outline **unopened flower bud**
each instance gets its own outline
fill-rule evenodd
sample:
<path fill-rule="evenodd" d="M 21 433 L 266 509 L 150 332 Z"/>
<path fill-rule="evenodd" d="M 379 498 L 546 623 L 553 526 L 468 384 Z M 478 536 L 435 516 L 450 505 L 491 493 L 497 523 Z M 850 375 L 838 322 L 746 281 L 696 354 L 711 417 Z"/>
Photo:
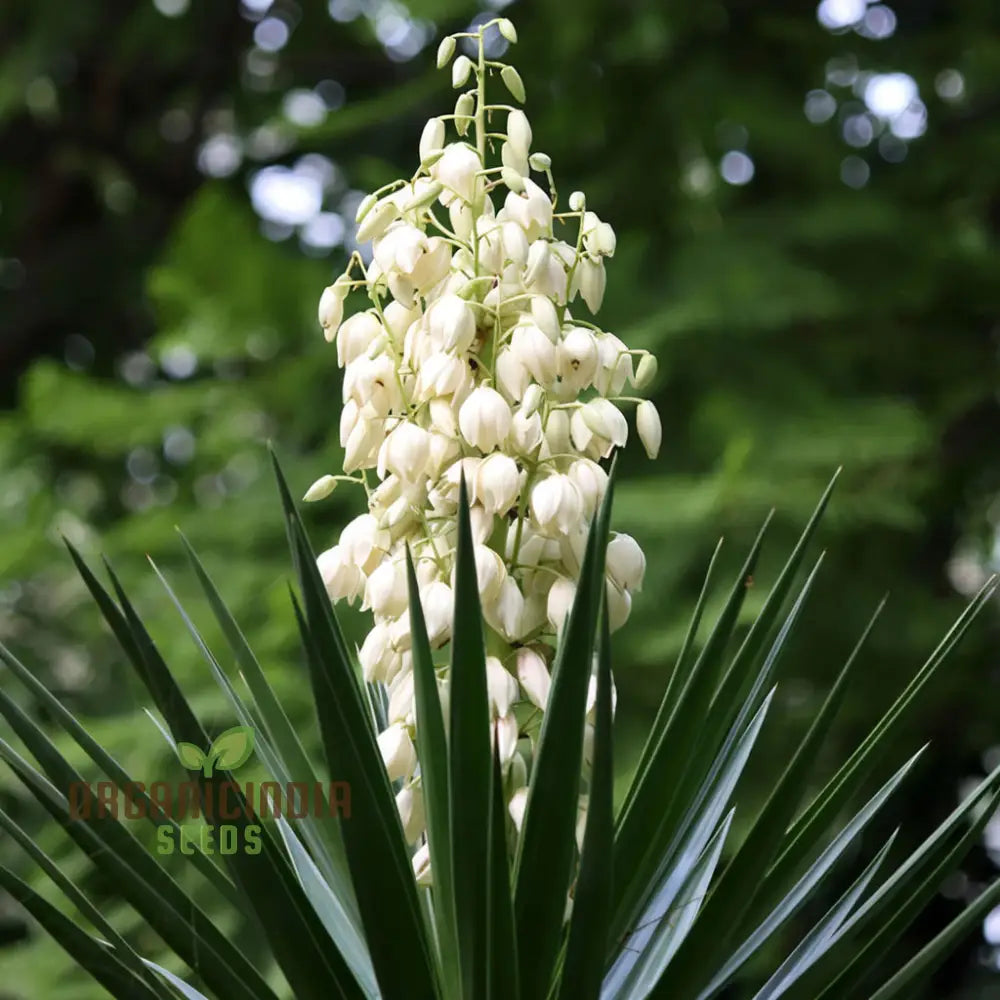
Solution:
<path fill-rule="evenodd" d="M 526 155 L 522 153 L 509 141 L 502 144 L 501 149 L 501 161 L 503 165 L 523 178 L 529 174 L 530 170 Z"/>
<path fill-rule="evenodd" d="M 501 71 L 501 79 L 508 90 L 511 94 L 518 102 L 524 104 L 526 97 L 523 82 L 518 72 L 513 66 L 507 65 Z"/>
<path fill-rule="evenodd" d="M 455 117 L 455 126 L 457 131 L 460 136 L 466 135 L 471 125 L 475 106 L 475 102 L 471 93 L 463 93 L 457 100 L 454 111 Z"/>
<path fill-rule="evenodd" d="M 355 238 L 360 245 L 380 237 L 387 230 L 389 226 L 399 215 L 399 208 L 391 199 L 384 199 L 368 211 L 359 225 Z"/>
<path fill-rule="evenodd" d="M 443 185 L 439 182 L 422 185 L 409 200 L 404 203 L 401 210 L 405 213 L 414 212 L 431 204 L 436 200 L 443 190 Z M 429 164 L 432 160 L 444 154 L 442 150 L 434 150 L 425 162 Z"/>
<path fill-rule="evenodd" d="M 501 18 L 497 23 L 497 27 L 501 35 L 512 44 L 516 44 L 518 39 L 516 30 L 514 25 L 508 18 Z"/>
<path fill-rule="evenodd" d="M 442 39 L 437 51 L 436 64 L 438 69 L 443 68 L 449 61 L 454 53 L 456 45 L 456 39 L 452 36 L 447 36 Z"/>
<path fill-rule="evenodd" d="M 304 502 L 313 502 L 321 500 L 327 497 L 335 490 L 339 480 L 334 475 L 324 475 L 310 486 L 303 498 Z"/>
<path fill-rule="evenodd" d="M 409 778 L 413 774 L 417 761 L 416 752 L 407 728 L 396 722 L 383 731 L 377 738 L 378 747 L 390 781 Z"/>
<path fill-rule="evenodd" d="M 636 412 L 636 424 L 640 439 L 649 458 L 655 459 L 659 453 L 662 437 L 662 427 L 658 412 L 654 404 L 650 400 L 645 400 L 638 405 Z"/>
<path fill-rule="evenodd" d="M 436 117 L 428 120 L 423 129 L 419 143 L 419 155 L 422 164 L 434 153 L 443 149 L 445 137 L 445 125 L 441 119 Z"/>
<path fill-rule="evenodd" d="M 570 194 L 568 201 L 569 206 L 572 211 L 577 212 L 583 211 L 586 204 L 586 199 L 584 193 L 581 191 L 575 191 Z"/>
<path fill-rule="evenodd" d="M 542 152 L 537 152 L 529 156 L 529 164 L 532 169 L 541 172 L 551 168 L 551 157 Z"/>
<path fill-rule="evenodd" d="M 518 156 L 524 159 L 528 159 L 532 138 L 532 132 L 527 116 L 521 110 L 515 110 L 508 113 L 507 124 L 507 131 L 508 141 Z"/>
<path fill-rule="evenodd" d="M 603 300 L 606 286 L 606 273 L 603 262 L 599 259 L 594 260 L 585 255 L 579 261 L 573 277 L 573 286 L 570 290 L 571 297 L 577 290 L 592 314 L 596 314 L 599 310 Z"/>
<path fill-rule="evenodd" d="M 377 201 L 375 194 L 371 193 L 363 198 L 359 204 L 355 216 L 355 223 L 360 223 L 374 206 Z"/>
<path fill-rule="evenodd" d="M 455 89 L 462 87 L 467 81 L 473 68 L 473 64 L 469 58 L 464 55 L 460 55 L 455 61 L 452 66 L 452 84 Z"/>
<path fill-rule="evenodd" d="M 652 382 L 656 375 L 658 367 L 656 357 L 651 354 L 647 353 L 642 355 L 637 366 L 632 384 L 637 389 L 644 389 Z"/>

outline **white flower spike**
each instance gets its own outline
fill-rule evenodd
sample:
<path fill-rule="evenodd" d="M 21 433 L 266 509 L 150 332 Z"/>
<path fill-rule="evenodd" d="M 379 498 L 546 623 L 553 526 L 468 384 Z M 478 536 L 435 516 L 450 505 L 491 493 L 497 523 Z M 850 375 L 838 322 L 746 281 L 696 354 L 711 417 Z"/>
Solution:
<path fill-rule="evenodd" d="M 356 212 L 356 243 L 371 243 L 371 262 L 356 251 L 345 270 L 321 295 L 317 317 L 344 373 L 339 435 L 345 475 L 323 475 L 305 496 L 317 501 L 345 481 L 363 486 L 369 503 L 317 562 L 331 601 L 360 602 L 374 619 L 357 653 L 364 679 L 387 687 L 387 727 L 377 740 L 390 779 L 404 781 L 396 801 L 408 841 L 415 844 L 425 830 L 414 731 L 414 691 L 406 552 L 413 558 L 427 633 L 435 658 L 443 707 L 448 701 L 447 648 L 453 628 L 458 487 L 463 473 L 468 487 L 478 589 L 489 645 L 487 676 L 492 735 L 498 742 L 510 815 L 518 828 L 523 820 L 527 775 L 519 741 L 537 739 L 537 724 L 523 723 L 548 705 L 553 644 L 573 605 L 589 524 L 608 488 L 607 458 L 629 441 L 628 409 L 634 405 L 637 436 L 651 458 L 659 452 L 663 430 L 654 404 L 623 391 L 641 392 L 656 376 L 656 359 L 583 317 L 597 313 L 604 299 L 607 263 L 617 250 L 615 233 L 579 191 L 561 205 L 552 186 L 551 157 L 532 149 L 536 139 L 526 112 L 523 82 L 516 70 L 485 57 L 483 32 L 494 28 L 511 43 L 517 39 L 512 23 L 497 17 L 471 35 L 449 36 L 438 46 L 437 66 L 450 69 L 458 93 L 453 113 L 430 118 L 419 136 L 416 173 L 365 196 Z M 606 549 L 606 598 L 612 630 L 626 622 L 645 573 L 645 558 L 634 539 L 618 533 Z M 414 856 L 414 869 L 422 885 L 431 878 L 426 844 Z M 470 39 L 479 52 L 458 53 Z"/>

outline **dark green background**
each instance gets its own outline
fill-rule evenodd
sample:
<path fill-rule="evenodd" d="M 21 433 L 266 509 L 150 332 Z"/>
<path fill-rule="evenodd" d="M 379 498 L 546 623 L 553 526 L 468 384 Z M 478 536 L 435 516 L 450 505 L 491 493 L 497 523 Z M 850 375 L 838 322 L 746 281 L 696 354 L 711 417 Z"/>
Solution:
<path fill-rule="evenodd" d="M 664 448 L 653 464 L 633 442 L 624 458 L 614 526 L 637 537 L 649 557 L 645 588 L 616 644 L 622 773 L 653 712 L 717 538 L 724 535 L 723 566 L 732 572 L 770 507 L 778 511 L 748 607 L 751 614 L 831 474 L 845 468 L 819 540 L 827 559 L 787 658 L 772 720 L 743 797 L 760 796 L 882 595 L 892 592 L 825 764 L 832 768 L 917 668 L 990 567 L 1000 470 L 996 332 L 1000 311 L 1000 12 L 992 0 L 919 0 L 896 9 L 896 31 L 880 40 L 822 27 L 811 3 L 534 0 L 505 7 L 522 39 L 508 54 L 524 77 L 536 147 L 552 155 L 561 192 L 578 188 L 619 233 L 601 323 L 661 360 L 654 395 L 663 417 Z M 91 556 L 107 553 L 147 614 L 166 655 L 216 730 L 234 724 L 146 563 L 147 553 L 195 601 L 174 529 L 179 524 L 212 570 L 281 694 L 306 727 L 310 709 L 287 600 L 288 559 L 264 445 L 272 440 L 296 490 L 338 467 L 339 371 L 314 319 L 318 296 L 345 260 L 261 226 L 247 193 L 255 170 L 319 153 L 336 167 L 324 210 L 415 168 L 417 139 L 426 116 L 450 109 L 448 76 L 432 69 L 437 38 L 465 26 L 478 10 L 460 0 L 411 0 L 428 42 L 413 59 L 389 55 L 381 42 L 404 7 L 367 3 L 358 17 L 340 22 L 317 0 L 277 0 L 267 13 L 291 27 L 289 43 L 271 57 L 252 52 L 257 15 L 229 0 L 159 0 L 171 17 L 146 0 L 5 0 L 0 23 L 0 636 L 84 717 L 133 774 L 161 778 L 177 769 L 60 548 L 60 532 Z M 999 745 L 997 617 L 991 606 L 926 697 L 894 765 L 929 737 L 934 745 L 885 824 L 904 823 L 904 840 L 927 831 Z M 0 997 L 22 1000 L 88 1000 L 101 994 L 0 897 Z M 863 73 L 907 72 L 928 112 L 924 135 L 895 143 L 875 120 L 873 142 L 857 149 L 845 140 L 844 121 L 864 113 Z M 985 998 L 1000 982 L 984 968 L 997 957 L 976 934 L 927 990 L 927 997 Z M 995 870 L 980 850 L 904 944 L 911 951 Z M 326 80 L 341 84 L 345 103 L 311 127 L 287 120 L 284 95 Z M 315 542 L 325 548 L 362 501 L 346 490 L 308 512 Z M 244 152 L 231 175 L 212 178 L 199 169 L 199 150 L 218 133 L 235 136 Z M 750 155 L 756 172 L 748 185 L 726 184 L 717 165 L 734 148 Z M 76 875 L 86 870 L 55 830 L 41 826 L 37 836 Z M 805 95 L 826 88 L 838 105 L 828 122 L 809 122 Z M 30 825 L 38 822 L 4 775 L 3 806 Z M 151 956 L 159 945 L 123 911 L 120 918 Z M 344 617 L 356 637 L 363 620 Z"/>

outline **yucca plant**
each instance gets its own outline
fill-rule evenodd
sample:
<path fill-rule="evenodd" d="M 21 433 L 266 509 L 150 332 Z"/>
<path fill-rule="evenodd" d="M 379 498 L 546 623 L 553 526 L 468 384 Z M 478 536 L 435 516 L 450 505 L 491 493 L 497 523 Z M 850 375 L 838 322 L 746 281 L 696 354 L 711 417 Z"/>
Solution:
<path fill-rule="evenodd" d="M 807 549 L 829 497 L 828 489 L 741 644 L 732 643 L 764 536 L 758 538 L 706 636 L 700 625 L 714 585 L 708 576 L 631 784 L 616 812 L 613 793 L 611 633 L 626 621 L 646 563 L 637 543 L 610 530 L 614 473 L 603 466 L 629 435 L 620 406 L 636 403 L 636 428 L 649 456 L 656 457 L 662 433 L 653 403 L 621 393 L 650 383 L 656 362 L 569 311 L 577 297 L 596 314 L 615 237 L 576 191 L 560 213 L 547 155 L 530 152 L 532 133 L 523 111 L 487 100 L 491 73 L 522 103 L 521 77 L 485 54 L 488 28 L 514 42 L 514 26 L 502 19 L 442 42 L 438 64 L 450 63 L 460 42 L 472 48 L 453 60 L 456 112 L 427 122 L 417 174 L 369 196 L 359 207 L 359 239 L 373 239 L 373 261 L 357 255 L 321 299 L 319 318 L 344 367 L 344 474 L 323 476 L 305 495 L 317 501 L 343 480 L 365 489 L 369 510 L 346 527 L 337 545 L 316 556 L 278 465 L 274 463 L 299 585 L 291 600 L 310 677 L 324 759 L 318 770 L 211 578 L 189 546 L 190 563 L 246 686 L 239 689 L 161 577 L 238 723 L 210 740 L 113 571 L 106 590 L 74 548 L 70 552 L 102 615 L 148 691 L 165 736 L 195 777 L 184 785 L 185 816 L 163 782 L 137 783 L 10 651 L 0 648 L 9 672 L 82 749 L 115 795 L 97 794 L 33 719 L 0 689 L 0 711 L 36 764 L 0 738 L 0 757 L 177 960 L 150 962 L 8 814 L 0 822 L 90 926 L 81 926 L 6 868 L 0 883 L 115 998 L 441 1000 L 709 999 L 739 981 L 757 998 L 906 997 L 1000 896 L 997 883 L 884 983 L 884 957 L 978 837 L 1000 801 L 1000 768 L 990 774 L 914 853 L 889 865 L 890 837 L 825 913 L 790 946 L 793 919 L 854 860 L 865 829 L 916 764 L 919 751 L 865 796 L 873 767 L 897 748 L 905 714 L 995 590 L 988 583 L 863 742 L 808 802 L 814 769 L 874 617 L 762 806 L 739 816 L 744 835 L 732 838 L 736 790 L 772 705 L 780 658 L 819 569 L 818 561 L 795 592 Z M 357 655 L 348 648 L 331 603 L 360 599 L 375 621 Z M 214 922 L 224 906 L 250 918 L 270 951 L 249 955 Z M 213 896 L 207 911 L 173 876 L 161 855 L 178 845 Z M 233 774 L 254 748 L 270 782 L 240 787 Z M 342 320 L 349 291 L 364 288 L 372 307 Z M 155 852 L 129 826 L 134 820 L 156 826 Z M 329 793 L 319 808 L 302 807 L 317 786 Z M 445 121 L 475 142 L 446 142 Z M 530 177 L 532 169 L 549 179 L 547 195 Z M 574 244 L 557 239 L 556 227 L 569 226 Z"/>

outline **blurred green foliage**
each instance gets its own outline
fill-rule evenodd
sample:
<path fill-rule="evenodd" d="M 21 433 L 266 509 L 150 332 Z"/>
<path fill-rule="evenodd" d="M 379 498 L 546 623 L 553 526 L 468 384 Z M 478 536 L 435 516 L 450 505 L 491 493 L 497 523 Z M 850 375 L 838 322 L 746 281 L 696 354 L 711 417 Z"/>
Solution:
<path fill-rule="evenodd" d="M 778 759 L 887 590 L 892 596 L 866 656 L 865 681 L 846 708 L 828 761 L 840 759 L 937 642 L 991 562 L 1000 474 L 995 328 L 1000 314 L 1000 10 L 989 0 L 924 0 L 895 9 L 896 29 L 882 40 L 822 26 L 812 5 L 744 0 L 699 3 L 533 0 L 508 7 L 522 39 L 512 55 L 525 81 L 536 147 L 551 154 L 561 192 L 579 189 L 619 233 L 601 323 L 661 360 L 655 397 L 664 419 L 664 450 L 653 464 L 631 445 L 624 458 L 614 526 L 637 536 L 648 555 L 647 584 L 616 644 L 623 770 L 651 716 L 717 539 L 724 534 L 723 569 L 733 569 L 771 507 L 772 536 L 745 613 L 750 614 L 834 469 L 845 466 L 822 536 L 826 565 L 790 650 L 776 718 L 754 767 L 764 794 Z M 0 399 L 0 638 L 40 672 L 132 773 L 157 777 L 173 764 L 59 545 L 63 534 L 91 556 L 106 552 L 135 595 L 198 710 L 233 724 L 143 556 L 151 556 L 190 607 L 197 604 L 174 528 L 179 525 L 204 558 L 295 718 L 307 722 L 310 710 L 287 599 L 288 560 L 264 445 L 273 442 L 296 489 L 338 468 L 339 371 L 315 321 L 315 302 L 345 259 L 256 216 L 247 191 L 263 165 L 327 164 L 323 211 L 351 215 L 352 197 L 414 167 L 421 124 L 450 101 L 447 75 L 432 72 L 435 39 L 477 13 L 466 0 L 332 1 L 285 0 L 241 6 L 233 0 L 65 5 L 47 0 L 12 0 L 0 14 Z M 917 835 L 954 804 L 957 788 L 997 740 L 996 617 L 976 627 L 927 701 L 906 751 L 930 736 L 933 759 L 892 818 Z M 32 930 L 29 943 L 0 950 L 0 995 L 21 1000 L 75 1000 L 100 995 Z M 903 140 L 864 108 L 871 73 L 908 73 L 927 112 L 924 134 Z M 976 998 L 997 985 L 981 964 L 997 956 L 974 939 L 927 990 L 927 996 Z M 316 544 L 330 540 L 362 500 L 345 489 L 308 512 Z M 994 870 L 983 853 L 911 944 Z M 288 95 L 320 86 L 327 103 L 321 121 L 290 117 Z M 253 44 L 267 17 L 289 25 L 288 44 L 271 54 Z M 753 161 L 750 183 L 727 184 L 717 167 L 734 150 Z M 11 942 L 27 933 L 21 915 L 0 901 L 1 934 Z M 212 140 L 228 142 L 234 163 L 209 169 Z M 43 826 L 38 841 L 62 860 L 62 836 Z M 812 122 L 802 110 L 809 94 L 815 107 L 833 104 L 829 120 Z M 853 118 L 869 123 L 871 142 L 848 144 Z M 3 805 L 20 818 L 26 809 L 4 778 Z M 361 616 L 346 612 L 347 628 L 360 635 Z M 827 0 L 820 12 L 856 7 Z"/>

